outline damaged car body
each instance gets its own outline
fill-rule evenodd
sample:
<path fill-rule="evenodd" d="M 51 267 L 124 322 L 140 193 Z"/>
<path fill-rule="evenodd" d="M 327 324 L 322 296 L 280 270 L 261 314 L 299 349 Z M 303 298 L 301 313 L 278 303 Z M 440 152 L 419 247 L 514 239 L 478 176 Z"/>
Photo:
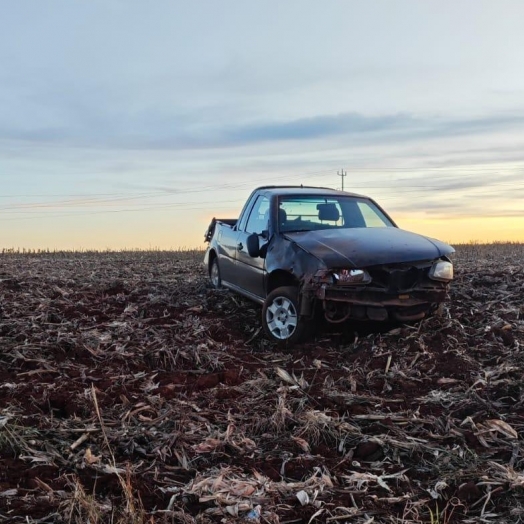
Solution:
<path fill-rule="evenodd" d="M 272 340 L 285 344 L 295 344 L 310 332 L 319 310 L 330 323 L 342 323 L 349 320 L 396 321 L 401 322 L 419 320 L 433 313 L 446 298 L 449 284 L 453 278 L 453 266 L 449 257 L 454 251 L 452 247 L 440 241 L 400 229 L 378 204 L 366 196 L 324 188 L 283 186 L 266 186 L 257 189 L 251 194 L 238 219 L 213 219 L 205 235 L 209 245 L 204 259 L 213 287 L 223 286 L 262 304 L 262 324 L 266 333 Z"/>

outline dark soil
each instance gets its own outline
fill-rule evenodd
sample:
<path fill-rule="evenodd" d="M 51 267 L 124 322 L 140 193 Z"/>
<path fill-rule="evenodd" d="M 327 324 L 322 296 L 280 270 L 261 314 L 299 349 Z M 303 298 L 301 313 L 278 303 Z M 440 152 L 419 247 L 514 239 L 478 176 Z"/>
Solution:
<path fill-rule="evenodd" d="M 455 255 L 456 279 L 442 314 L 415 324 L 391 326 L 349 324 L 318 331 L 310 342 L 286 350 L 278 349 L 262 336 L 259 307 L 226 291 L 210 289 L 202 263 L 202 252 L 160 252 L 17 254 L 0 254 L 0 522 L 148 523 L 291 522 L 414 523 L 524 523 L 523 391 L 524 335 L 524 244 L 459 246 Z"/>

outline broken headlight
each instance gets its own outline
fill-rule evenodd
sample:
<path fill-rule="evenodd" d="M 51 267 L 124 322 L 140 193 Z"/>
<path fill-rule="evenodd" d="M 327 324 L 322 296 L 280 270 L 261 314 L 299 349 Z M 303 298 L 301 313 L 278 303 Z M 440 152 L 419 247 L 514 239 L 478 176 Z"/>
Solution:
<path fill-rule="evenodd" d="M 453 280 L 453 265 L 450 261 L 441 260 L 434 263 L 429 272 L 429 276 L 431 279 L 446 282 Z"/>
<path fill-rule="evenodd" d="M 336 271 L 332 273 L 335 283 L 346 284 L 367 284 L 371 282 L 371 277 L 367 271 L 359 269 L 345 269 Z"/>

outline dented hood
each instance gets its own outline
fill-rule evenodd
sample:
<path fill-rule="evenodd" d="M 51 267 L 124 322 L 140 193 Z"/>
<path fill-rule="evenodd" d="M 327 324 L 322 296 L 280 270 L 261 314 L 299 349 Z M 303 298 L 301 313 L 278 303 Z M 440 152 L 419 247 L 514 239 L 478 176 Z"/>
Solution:
<path fill-rule="evenodd" d="M 355 228 L 285 233 L 284 236 L 323 262 L 327 268 L 346 267 L 362 268 L 376 265 L 431 260 L 455 252 L 452 247 L 442 242 L 397 228 Z"/>

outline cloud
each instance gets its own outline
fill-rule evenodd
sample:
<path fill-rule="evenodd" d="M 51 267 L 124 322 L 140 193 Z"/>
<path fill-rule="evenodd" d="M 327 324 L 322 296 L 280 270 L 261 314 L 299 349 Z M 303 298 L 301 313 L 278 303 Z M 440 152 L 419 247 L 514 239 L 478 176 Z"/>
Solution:
<path fill-rule="evenodd" d="M 417 120 L 408 114 L 399 114 L 379 116 L 367 116 L 357 113 L 345 113 L 347 114 L 327 115 L 288 121 L 246 125 L 225 131 L 224 136 L 226 140 L 235 143 L 242 143 L 266 141 L 293 140 L 303 140 L 325 138 L 336 135 L 346 135 L 378 133 L 386 131 L 399 131 L 409 129 L 417 126 Z"/>
<path fill-rule="evenodd" d="M 368 116 L 357 113 L 347 113 L 336 115 L 327 115 L 282 122 L 259 123 L 246 125 L 227 130 L 222 134 L 226 143 L 238 144 L 267 141 L 294 140 L 305 140 L 343 136 L 347 136 L 362 142 L 392 140 L 433 139 L 492 132 L 524 126 L 524 115 L 489 115 L 481 118 L 459 119 L 451 119 L 420 117 L 405 113 L 377 116 Z"/>
<path fill-rule="evenodd" d="M 222 110 L 215 110 L 215 116 L 219 123 L 204 109 L 193 109 L 182 113 L 162 112 L 157 109 L 126 114 L 121 110 L 93 110 L 86 106 L 71 105 L 62 107 L 62 118 L 53 120 L 52 116 L 35 113 L 35 117 L 29 121 L 4 122 L 0 126 L 0 139 L 31 142 L 39 144 L 59 144 L 105 148 L 159 149 L 184 150 L 214 148 L 231 148 L 270 143 L 325 141 L 332 140 L 342 141 L 351 139 L 351 144 L 379 144 L 412 141 L 429 141 L 447 138 L 495 133 L 524 128 L 524 114 L 496 114 L 475 118 L 456 119 L 422 116 L 406 113 L 387 114 L 376 116 L 352 112 L 285 120 L 258 121 L 247 123 L 234 123 L 234 114 L 229 118 L 233 123 L 223 124 Z"/>
<path fill-rule="evenodd" d="M 437 188 L 431 191 L 417 192 L 406 194 L 399 193 L 397 202 L 387 202 L 387 207 L 395 213 L 422 213 L 429 218 L 435 218 L 449 220 L 456 218 L 503 217 L 524 217 L 524 188 L 521 184 L 515 187 L 494 185 L 478 186 L 472 184 L 468 187 L 463 187 L 461 192 L 447 192 Z"/>

